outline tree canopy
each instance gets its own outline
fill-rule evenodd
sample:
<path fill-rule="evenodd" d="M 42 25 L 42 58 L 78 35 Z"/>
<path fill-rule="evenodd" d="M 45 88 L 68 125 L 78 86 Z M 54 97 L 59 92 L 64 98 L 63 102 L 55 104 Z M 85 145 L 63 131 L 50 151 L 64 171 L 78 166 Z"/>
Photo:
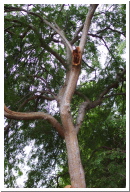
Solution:
<path fill-rule="evenodd" d="M 71 120 L 78 135 L 79 146 L 81 158 L 86 180 L 86 184 L 88 188 L 124 188 L 126 184 L 125 179 L 125 132 L 126 110 L 126 79 L 125 75 L 126 69 L 125 51 L 126 21 L 126 4 L 105 4 L 97 5 L 79 4 L 5 4 L 4 8 L 5 18 L 5 47 L 4 81 L 5 91 L 5 139 L 5 187 L 10 188 L 15 188 L 20 187 L 16 180 L 25 175 L 26 177 L 23 182 L 22 187 L 27 188 L 60 188 L 71 183 L 70 171 L 68 167 L 68 148 L 66 149 L 67 138 L 66 128 L 64 124 L 62 102 L 65 94 L 72 94 L 69 111 Z M 82 57 L 80 66 L 74 66 L 70 65 L 72 56 L 71 53 L 78 47 L 82 47 L 81 51 Z M 72 86 L 73 93 L 70 93 L 71 87 L 68 87 L 71 77 L 77 79 Z M 29 154 L 25 151 L 29 145 L 31 150 Z M 70 76 L 71 72 L 75 72 L 74 76 Z"/>

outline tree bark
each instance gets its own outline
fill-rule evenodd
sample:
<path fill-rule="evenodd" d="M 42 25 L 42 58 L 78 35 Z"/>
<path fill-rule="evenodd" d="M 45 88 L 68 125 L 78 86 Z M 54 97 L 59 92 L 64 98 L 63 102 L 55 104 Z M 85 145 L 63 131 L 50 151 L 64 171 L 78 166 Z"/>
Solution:
<path fill-rule="evenodd" d="M 85 176 L 81 161 L 80 154 L 79 146 L 78 143 L 77 134 L 73 125 L 72 124 L 71 127 L 68 128 L 70 129 L 65 132 L 65 139 L 67 151 L 68 161 L 69 171 L 71 183 L 72 188 L 86 188 Z M 69 122 L 66 122 L 66 126 L 69 126 L 68 123 Z"/>
<path fill-rule="evenodd" d="M 82 165 L 81 161 L 79 148 L 77 136 L 77 132 L 75 128 L 73 123 L 73 119 L 71 115 L 71 111 L 70 106 L 71 100 L 75 90 L 80 72 L 81 65 L 78 66 L 71 66 L 71 68 L 66 77 L 66 81 L 65 84 L 59 94 L 60 112 L 62 123 L 64 129 L 64 133 L 67 150 L 68 160 L 69 171 L 71 183 L 72 188 L 85 188 L 86 186 L 84 171 Z"/>
<path fill-rule="evenodd" d="M 82 55 L 83 53 L 84 47 L 86 43 L 87 37 L 91 22 L 93 16 L 96 9 L 98 5 L 99 4 L 90 4 L 90 7 L 87 15 L 86 18 L 82 32 L 82 35 L 80 41 L 79 46 L 81 49 Z"/>

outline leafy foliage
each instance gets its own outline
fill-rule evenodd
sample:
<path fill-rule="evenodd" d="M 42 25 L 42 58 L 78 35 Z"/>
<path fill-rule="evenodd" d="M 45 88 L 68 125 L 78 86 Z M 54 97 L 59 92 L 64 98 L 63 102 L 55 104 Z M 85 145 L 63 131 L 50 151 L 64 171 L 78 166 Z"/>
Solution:
<path fill-rule="evenodd" d="M 125 68 L 125 60 L 123 56 L 125 52 L 125 25 L 126 21 L 125 12 L 125 4 L 112 4 L 106 5 L 104 4 L 99 6 L 93 18 L 83 56 L 81 73 L 75 93 L 72 100 L 71 109 L 75 123 L 79 107 L 86 97 L 93 101 L 98 98 L 103 91 L 110 85 L 116 81 L 118 75 L 120 80 L 104 97 L 103 101 L 98 107 L 88 108 L 82 126 L 78 135 L 82 161 L 86 176 L 87 188 L 121 188 L 125 187 L 125 90 L 125 76 L 120 75 Z M 55 99 L 64 82 L 66 71 L 66 51 L 63 43 L 59 35 L 51 28 L 46 24 L 42 22 L 41 17 L 54 25 L 56 24 L 59 26 L 73 46 L 78 46 L 81 35 L 81 30 L 74 42 L 74 34 L 84 23 L 88 9 L 88 5 L 48 4 L 14 4 L 16 5 L 5 4 L 5 101 L 6 105 L 11 106 L 11 109 L 17 111 L 42 111 L 51 114 L 61 123 L 59 111 Z M 20 187 L 16 180 L 26 172 L 27 177 L 23 184 L 24 188 L 62 187 L 70 183 L 67 162 L 67 157 L 64 140 L 62 140 L 52 126 L 44 120 L 17 121 L 13 120 L 5 119 L 5 187 L 14 188 Z M 26 149 L 28 145 L 31 149 L 28 158 L 26 158 L 27 154 Z M 27 167 L 27 171 L 22 168 L 23 164 Z M 34 14 L 28 14 L 29 11 Z M 27 12 L 20 10 L 25 9 Z"/>

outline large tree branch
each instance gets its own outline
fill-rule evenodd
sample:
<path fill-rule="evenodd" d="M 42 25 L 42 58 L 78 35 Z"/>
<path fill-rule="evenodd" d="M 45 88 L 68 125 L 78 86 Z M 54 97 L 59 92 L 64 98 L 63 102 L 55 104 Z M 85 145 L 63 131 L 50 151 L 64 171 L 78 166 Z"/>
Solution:
<path fill-rule="evenodd" d="M 84 25 L 82 34 L 79 46 L 81 50 L 82 54 L 83 53 L 84 47 L 85 46 L 88 33 L 92 18 L 96 9 L 98 5 L 99 4 L 91 4 L 87 15 L 86 18 Z"/>
<path fill-rule="evenodd" d="M 64 138 L 64 134 L 63 127 L 61 125 L 55 118 L 48 114 L 43 112 L 19 112 L 13 111 L 7 108 L 5 104 L 4 106 L 4 116 L 10 119 L 21 120 L 27 120 L 42 119 L 47 120 L 56 130 L 62 138 Z"/>

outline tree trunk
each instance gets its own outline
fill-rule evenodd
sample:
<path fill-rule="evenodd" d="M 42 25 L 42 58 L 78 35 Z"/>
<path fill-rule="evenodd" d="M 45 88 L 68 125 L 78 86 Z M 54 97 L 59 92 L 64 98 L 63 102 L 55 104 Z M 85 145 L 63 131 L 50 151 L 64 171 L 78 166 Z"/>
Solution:
<path fill-rule="evenodd" d="M 62 123 L 64 129 L 64 133 L 67 150 L 68 160 L 69 171 L 71 183 L 72 188 L 84 188 L 86 187 L 84 171 L 82 165 L 80 157 L 79 144 L 78 146 L 77 132 L 75 126 L 74 128 L 73 119 L 71 113 L 70 103 L 76 87 L 77 82 L 80 72 L 80 66 L 73 66 L 67 75 L 65 84 L 63 87 L 63 88 L 59 94 L 60 106 L 60 112 Z"/>
<path fill-rule="evenodd" d="M 64 104 L 62 107 L 64 110 L 61 114 L 62 124 L 64 128 L 64 133 L 66 145 L 67 151 L 68 161 L 69 171 L 71 183 L 72 188 L 86 188 L 86 185 L 84 172 L 81 161 L 80 155 L 79 144 L 78 146 L 77 132 L 73 124 L 72 116 L 71 116 L 69 108 L 70 108 L 69 106 Z"/>
<path fill-rule="evenodd" d="M 74 188 L 86 188 L 86 185 L 84 172 L 81 161 L 79 147 L 78 142 L 77 135 L 74 129 L 70 131 L 68 131 L 66 132 L 65 137 L 66 145 L 67 149 L 68 161 L 69 171 L 71 183 L 71 187 Z"/>

